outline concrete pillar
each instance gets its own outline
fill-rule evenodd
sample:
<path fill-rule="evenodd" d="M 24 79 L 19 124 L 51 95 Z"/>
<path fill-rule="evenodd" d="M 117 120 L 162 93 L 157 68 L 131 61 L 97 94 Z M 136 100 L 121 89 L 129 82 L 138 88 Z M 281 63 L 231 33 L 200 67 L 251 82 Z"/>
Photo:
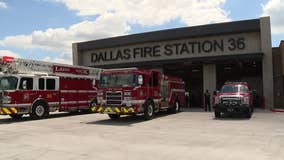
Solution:
<path fill-rule="evenodd" d="M 211 98 L 213 93 L 216 89 L 216 65 L 214 64 L 203 64 L 203 93 L 208 89 L 211 94 Z"/>
<path fill-rule="evenodd" d="M 79 65 L 79 61 L 78 48 L 78 44 L 77 43 L 73 43 L 72 46 L 72 51 L 73 61 L 73 65 Z"/>
<path fill-rule="evenodd" d="M 271 32 L 270 23 L 270 18 L 268 17 L 262 17 L 261 19 L 260 17 L 260 22 L 261 46 L 261 50 L 264 54 L 262 65 L 263 71 L 263 92 L 265 99 L 266 104 L 265 105 L 267 109 L 270 109 L 274 107 L 274 103 L 273 81 L 273 71 L 272 52 Z"/>

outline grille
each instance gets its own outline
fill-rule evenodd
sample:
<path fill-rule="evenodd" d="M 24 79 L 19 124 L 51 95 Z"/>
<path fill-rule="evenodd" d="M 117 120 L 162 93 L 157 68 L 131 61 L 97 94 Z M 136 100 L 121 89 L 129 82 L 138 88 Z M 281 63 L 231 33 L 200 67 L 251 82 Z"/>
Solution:
<path fill-rule="evenodd" d="M 107 92 L 106 95 L 106 101 L 107 105 L 121 105 L 122 103 L 122 92 Z"/>
<path fill-rule="evenodd" d="M 238 97 L 223 97 L 221 101 L 223 103 L 221 104 L 228 105 L 239 105 L 240 103 L 240 98 Z"/>

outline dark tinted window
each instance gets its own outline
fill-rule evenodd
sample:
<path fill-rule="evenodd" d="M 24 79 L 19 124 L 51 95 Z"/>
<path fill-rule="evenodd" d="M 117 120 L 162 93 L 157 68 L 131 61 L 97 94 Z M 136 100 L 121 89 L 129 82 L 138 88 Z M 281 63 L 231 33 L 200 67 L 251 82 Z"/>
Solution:
<path fill-rule="evenodd" d="M 237 93 L 238 91 L 238 86 L 232 85 L 226 85 L 222 87 L 221 92 L 222 93 Z"/>
<path fill-rule="evenodd" d="M 55 79 L 47 79 L 46 82 L 46 89 L 49 90 L 55 90 Z"/>
<path fill-rule="evenodd" d="M 44 90 L 45 82 L 43 78 L 40 78 L 39 81 L 39 90 Z"/>
<path fill-rule="evenodd" d="M 240 92 L 247 93 L 249 92 L 249 90 L 247 86 L 241 86 L 240 88 Z"/>
<path fill-rule="evenodd" d="M 28 78 L 22 77 L 24 78 L 21 78 L 19 89 L 25 89 L 23 87 L 24 81 L 26 84 L 26 89 L 28 90 L 32 90 L 33 88 L 33 78 Z"/>
<path fill-rule="evenodd" d="M 157 87 L 159 84 L 158 73 L 153 73 L 153 80 L 152 78 L 153 82 L 152 86 Z"/>

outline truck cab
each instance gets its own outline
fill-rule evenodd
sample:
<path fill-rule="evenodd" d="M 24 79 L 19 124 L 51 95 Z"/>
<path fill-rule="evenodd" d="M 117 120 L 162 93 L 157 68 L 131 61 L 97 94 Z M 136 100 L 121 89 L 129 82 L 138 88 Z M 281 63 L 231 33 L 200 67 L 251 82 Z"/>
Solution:
<path fill-rule="evenodd" d="M 32 106 L 36 102 L 44 99 L 48 102 L 54 102 L 59 101 L 58 96 L 59 98 L 59 82 L 58 77 L 52 76 L 40 76 L 25 74 L 15 74 L 17 75 L 9 74 L 4 74 L 0 76 L 0 89 L 1 93 L 0 102 L 1 102 L 0 107 L 0 114 L 5 114 L 10 116 L 13 118 L 17 119 L 21 118 L 24 114 L 29 114 L 35 118 L 43 116 L 43 117 L 48 115 L 48 113 L 44 107 L 44 105 L 40 106 L 37 110 L 33 110 Z M 59 104 L 53 105 L 50 104 L 49 108 L 51 111 L 53 107 L 57 107 Z"/>
<path fill-rule="evenodd" d="M 214 105 L 213 105 L 215 116 L 216 118 L 220 118 L 222 113 L 224 114 L 227 113 L 243 113 L 248 118 L 250 118 L 253 112 L 253 98 L 251 89 L 248 83 L 246 82 L 226 82 L 221 88 L 221 90 L 215 94 L 214 99 Z"/>

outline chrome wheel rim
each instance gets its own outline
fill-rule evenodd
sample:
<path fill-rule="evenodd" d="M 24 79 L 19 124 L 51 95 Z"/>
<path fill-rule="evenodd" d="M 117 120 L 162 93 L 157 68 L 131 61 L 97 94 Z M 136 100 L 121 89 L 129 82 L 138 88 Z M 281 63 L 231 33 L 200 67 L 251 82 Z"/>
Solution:
<path fill-rule="evenodd" d="M 151 116 L 152 116 L 153 112 L 153 106 L 150 104 L 148 107 L 148 115 Z"/>
<path fill-rule="evenodd" d="M 35 112 L 37 116 L 42 117 L 44 114 L 45 110 L 43 106 L 41 105 L 40 105 L 36 107 Z"/>
<path fill-rule="evenodd" d="M 175 104 L 176 108 L 175 106 L 176 111 L 179 111 L 179 103 L 177 101 Z"/>

